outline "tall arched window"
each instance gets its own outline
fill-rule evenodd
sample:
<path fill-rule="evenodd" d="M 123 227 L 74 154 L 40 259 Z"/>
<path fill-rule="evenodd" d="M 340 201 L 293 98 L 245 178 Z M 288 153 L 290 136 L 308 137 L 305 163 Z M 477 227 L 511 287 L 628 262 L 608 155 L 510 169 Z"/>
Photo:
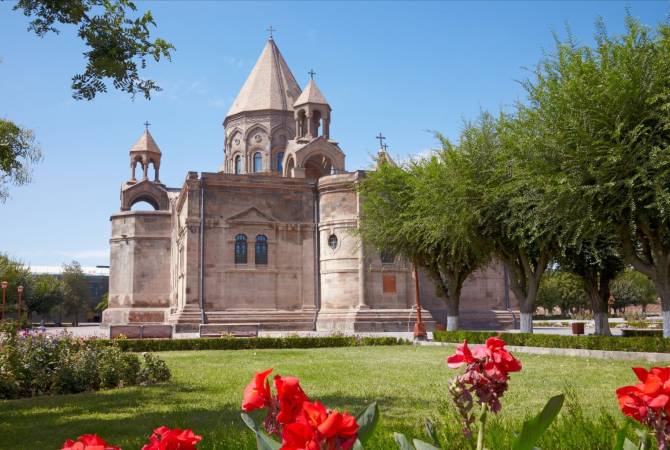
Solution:
<path fill-rule="evenodd" d="M 267 237 L 263 235 L 256 236 L 255 249 L 255 265 L 267 265 L 268 257 L 268 252 Z"/>
<path fill-rule="evenodd" d="M 262 170 L 262 156 L 260 152 L 256 152 L 253 157 L 253 166 L 254 172 L 261 172 Z"/>
<path fill-rule="evenodd" d="M 241 155 L 236 155 L 234 161 L 234 173 L 237 174 L 241 174 L 242 168 L 242 160 Z"/>
<path fill-rule="evenodd" d="M 285 152 L 281 151 L 276 153 L 276 169 L 279 174 L 282 174 L 283 170 L 283 160 Z"/>
<path fill-rule="evenodd" d="M 246 235 L 242 234 L 238 234 L 235 238 L 235 255 L 234 259 L 236 264 L 247 264 L 247 239 Z"/>

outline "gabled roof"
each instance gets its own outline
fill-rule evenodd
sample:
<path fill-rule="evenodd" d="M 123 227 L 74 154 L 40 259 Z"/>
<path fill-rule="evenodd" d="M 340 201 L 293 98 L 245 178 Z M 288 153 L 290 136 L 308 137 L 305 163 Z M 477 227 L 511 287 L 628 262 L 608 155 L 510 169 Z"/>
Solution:
<path fill-rule="evenodd" d="M 134 152 L 145 152 L 156 153 L 161 154 L 161 151 L 148 129 L 145 129 L 144 133 L 140 137 L 131 149 L 131 153 Z"/>
<path fill-rule="evenodd" d="M 242 211 L 232 215 L 227 218 L 226 217 L 226 221 L 239 222 L 253 223 L 266 222 L 276 222 L 276 219 L 269 215 L 260 211 L 256 206 L 251 206 Z"/>
<path fill-rule="evenodd" d="M 325 98 L 316 84 L 312 78 L 309 82 L 304 90 L 295 102 L 293 106 L 295 107 L 309 103 L 321 104 L 325 105 L 329 105 Z"/>
<path fill-rule="evenodd" d="M 242 112 L 264 110 L 278 110 L 293 111 L 293 104 L 300 94 L 301 90 L 287 64 L 280 52 L 273 39 L 269 39 L 256 63 L 228 112 L 228 117 Z"/>

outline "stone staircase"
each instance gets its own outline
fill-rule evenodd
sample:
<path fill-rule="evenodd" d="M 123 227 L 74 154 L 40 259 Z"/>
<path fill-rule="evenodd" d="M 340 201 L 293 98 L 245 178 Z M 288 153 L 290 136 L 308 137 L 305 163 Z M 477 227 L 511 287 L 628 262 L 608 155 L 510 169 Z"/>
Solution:
<path fill-rule="evenodd" d="M 511 330 L 519 326 L 519 311 L 495 310 L 487 310 L 485 311 L 461 311 L 459 319 L 459 328 L 465 330 Z"/>

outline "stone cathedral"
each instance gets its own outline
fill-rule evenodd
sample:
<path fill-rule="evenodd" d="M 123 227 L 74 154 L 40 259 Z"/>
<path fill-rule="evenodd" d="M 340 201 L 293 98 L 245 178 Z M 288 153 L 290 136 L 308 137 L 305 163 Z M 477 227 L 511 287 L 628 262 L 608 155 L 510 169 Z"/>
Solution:
<path fill-rule="evenodd" d="M 181 188 L 166 187 L 159 179 L 162 152 L 147 128 L 130 151 L 130 179 L 122 185 L 120 211 L 111 216 L 109 308 L 103 312 L 103 324 L 174 324 L 180 330 L 198 329 L 199 324 L 258 324 L 265 330 L 409 331 L 415 319 L 415 290 L 411 265 L 401 258 L 380 254 L 361 245 L 355 234 L 360 206 L 355 187 L 366 172 L 345 170 L 345 154 L 331 134 L 332 108 L 313 78 L 301 89 L 274 41 L 270 38 L 225 118 L 225 153 L 223 165 L 215 172 L 188 172 Z M 509 326 L 503 311 L 510 306 L 501 267 L 493 266 L 474 274 L 463 289 L 461 323 L 492 327 Z M 427 277 L 420 276 L 421 298 L 428 324 L 446 321 L 446 308 Z M 154 211 L 131 210 L 137 202 L 148 202 Z M 381 148 L 380 157 L 391 159 Z"/>

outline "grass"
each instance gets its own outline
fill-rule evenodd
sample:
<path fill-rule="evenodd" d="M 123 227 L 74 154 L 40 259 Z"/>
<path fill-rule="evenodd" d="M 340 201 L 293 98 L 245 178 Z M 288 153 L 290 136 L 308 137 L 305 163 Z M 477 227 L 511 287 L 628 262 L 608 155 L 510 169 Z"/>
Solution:
<path fill-rule="evenodd" d="M 152 429 L 160 425 L 192 428 L 204 437 L 199 449 L 254 449 L 253 439 L 239 418 L 239 408 L 243 389 L 255 372 L 273 366 L 276 373 L 298 376 L 306 392 L 330 407 L 357 412 L 374 399 L 379 401 L 382 417 L 374 439 L 367 447 L 374 449 L 395 449 L 392 433 L 398 431 L 427 440 L 423 427 L 424 418 L 430 417 L 436 422 L 446 448 L 467 448 L 448 401 L 448 382 L 455 372 L 445 367 L 444 356 L 452 352 L 452 347 L 416 347 L 395 346 L 318 349 L 166 352 L 161 354 L 172 370 L 173 380 L 169 384 L 151 387 L 136 387 L 74 395 L 45 397 L 0 402 L 0 449 L 58 449 L 65 439 L 88 433 L 98 433 L 109 442 L 128 450 L 139 449 Z M 517 431 L 524 416 L 538 412 L 550 396 L 568 391 L 570 400 L 559 421 L 540 447 L 546 450 L 553 448 L 611 448 L 614 430 L 625 422 L 617 408 L 614 392 L 617 387 L 635 382 L 630 366 L 649 364 L 570 357 L 541 356 L 521 354 L 523 372 L 512 375 L 509 390 L 503 399 L 503 410 L 492 422 L 486 447 L 493 449 L 508 447 L 512 430 Z"/>

